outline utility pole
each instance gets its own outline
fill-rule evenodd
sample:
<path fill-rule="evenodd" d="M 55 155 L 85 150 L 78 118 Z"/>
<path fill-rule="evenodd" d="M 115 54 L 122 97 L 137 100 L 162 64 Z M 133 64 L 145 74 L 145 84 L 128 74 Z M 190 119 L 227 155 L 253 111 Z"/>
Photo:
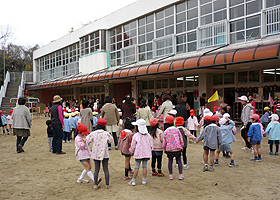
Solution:
<path fill-rule="evenodd" d="M 4 58 L 4 75 L 3 84 L 5 80 L 5 45 L 4 48 L 3 47 L 4 51 L 4 54 L 3 52 Z"/>

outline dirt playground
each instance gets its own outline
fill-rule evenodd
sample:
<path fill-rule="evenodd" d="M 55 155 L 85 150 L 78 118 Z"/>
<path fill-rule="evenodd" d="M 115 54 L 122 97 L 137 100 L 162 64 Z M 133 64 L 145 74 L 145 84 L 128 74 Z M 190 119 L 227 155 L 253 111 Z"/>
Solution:
<path fill-rule="evenodd" d="M 268 199 L 280 199 L 279 192 L 280 179 L 279 178 L 280 156 L 269 155 L 269 147 L 267 143 L 267 137 L 263 138 L 262 145 L 262 162 L 253 162 L 249 160 L 254 157 L 249 150 L 241 150 L 244 144 L 239 132 L 236 136 L 237 141 L 231 145 L 235 153 L 235 162 L 240 166 L 235 168 L 228 167 L 230 160 L 225 158 L 220 157 L 220 162 L 213 172 L 203 172 L 202 157 L 203 149 L 203 144 L 201 141 L 199 144 L 189 143 L 187 150 L 188 162 L 190 169 L 184 170 L 185 180 L 178 180 L 178 171 L 175 167 L 174 162 L 174 180 L 168 180 L 167 158 L 165 154 L 163 157 L 163 169 L 164 177 L 153 177 L 151 174 L 151 161 L 148 162 L 148 169 L 147 184 L 142 186 L 142 169 L 140 169 L 136 182 L 136 186 L 128 186 L 128 180 L 123 180 L 124 174 L 124 158 L 119 151 L 114 149 L 110 151 L 109 169 L 110 173 L 110 189 L 105 188 L 105 180 L 103 170 L 100 171 L 99 176 L 103 179 L 98 190 L 93 190 L 94 183 L 91 181 L 87 184 L 82 184 L 76 182 L 82 171 L 84 169 L 81 163 L 76 160 L 74 152 L 75 147 L 74 142 L 70 143 L 63 143 L 63 150 L 68 154 L 62 155 L 53 154 L 48 151 L 48 146 L 45 121 L 48 119 L 42 116 L 39 120 L 35 117 L 31 131 L 31 135 L 28 139 L 24 147 L 25 152 L 18 154 L 15 147 L 16 141 L 16 137 L 11 135 L 0 135 L 0 149 L 1 153 L 0 166 L 0 199 L 23 200 L 38 199 L 42 200 L 71 199 L 75 200 L 88 199 L 174 199 Z M 93 173 L 94 171 L 94 164 L 91 160 Z M 134 158 L 131 163 L 134 168 Z M 86 179 L 91 180 L 86 175 Z"/>

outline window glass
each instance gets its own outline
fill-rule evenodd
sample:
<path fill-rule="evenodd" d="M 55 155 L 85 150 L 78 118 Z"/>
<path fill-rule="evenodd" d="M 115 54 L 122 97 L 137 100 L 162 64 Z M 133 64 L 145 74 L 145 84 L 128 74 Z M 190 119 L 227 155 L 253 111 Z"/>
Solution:
<path fill-rule="evenodd" d="M 239 17 L 244 16 L 244 5 L 241 5 L 236 7 L 230 8 L 230 19 L 233 19 Z"/>
<path fill-rule="evenodd" d="M 199 86 L 199 76 L 194 76 L 194 86 Z"/>
<path fill-rule="evenodd" d="M 148 88 L 150 89 L 154 89 L 154 80 L 150 80 L 152 81 L 148 81 Z"/>
<path fill-rule="evenodd" d="M 195 20 L 191 20 L 187 22 L 187 24 L 188 30 L 192 30 L 197 28 L 198 24 L 198 19 L 193 19 Z"/>
<path fill-rule="evenodd" d="M 214 11 L 221 10 L 219 9 L 226 8 L 226 1 L 224 0 L 216 0 L 218 1 L 214 1 Z"/>
<path fill-rule="evenodd" d="M 163 79 L 162 82 L 162 88 L 168 88 L 168 79 Z"/>
<path fill-rule="evenodd" d="M 165 17 L 169 16 L 174 14 L 174 10 L 173 6 L 171 6 L 165 9 Z"/>
<path fill-rule="evenodd" d="M 244 3 L 244 0 L 230 0 L 230 6 L 232 6 L 242 3 Z"/>
<path fill-rule="evenodd" d="M 198 6 L 198 1 L 196 0 L 188 0 L 187 3 L 187 8 L 190 9 L 195 7 Z"/>
<path fill-rule="evenodd" d="M 188 76 L 190 77 L 185 77 L 186 87 L 192 87 L 193 86 L 194 78 L 193 76 Z"/>
<path fill-rule="evenodd" d="M 181 33 L 186 31 L 186 23 L 183 22 L 183 23 L 177 25 L 176 28 L 176 33 Z"/>
<path fill-rule="evenodd" d="M 244 20 L 242 19 L 243 20 L 238 20 L 230 23 L 230 32 L 234 32 L 239 30 L 243 30 L 244 28 Z"/>
<path fill-rule="evenodd" d="M 266 0 L 266 7 L 270 7 L 278 5 L 280 5 L 280 0 Z"/>
<path fill-rule="evenodd" d="M 212 4 L 210 4 L 212 3 L 201 6 L 201 15 L 204 15 L 212 12 Z"/>
<path fill-rule="evenodd" d="M 148 81 L 144 81 L 142 82 L 143 86 L 143 88 L 142 86 L 143 90 L 148 89 L 147 82 Z"/>
<path fill-rule="evenodd" d="M 241 84 L 247 83 L 248 81 L 247 71 L 243 72 L 238 72 L 238 83 Z"/>
<path fill-rule="evenodd" d="M 185 21 L 186 19 L 186 13 L 184 12 L 179 14 L 178 14 L 176 18 L 176 22 L 178 23 L 179 22 Z M 172 17 L 172 19 L 173 19 L 173 18 Z"/>
<path fill-rule="evenodd" d="M 164 11 L 160 11 L 156 13 L 156 19 L 158 20 L 164 18 Z"/>
<path fill-rule="evenodd" d="M 267 70 L 263 70 L 263 78 L 264 80 L 262 81 L 267 82 L 274 82 L 275 81 L 274 76 L 275 78 L 275 69 L 265 69 Z"/>
<path fill-rule="evenodd" d="M 201 4 L 205 4 L 206 3 L 211 2 L 211 0 L 201 0 Z"/>
<path fill-rule="evenodd" d="M 176 11 L 177 13 L 181 12 L 185 10 L 185 2 L 181 3 L 176 5 Z"/>
<path fill-rule="evenodd" d="M 256 0 L 258 1 L 255 1 L 247 3 L 246 10 L 247 15 L 254 13 L 260 12 L 262 8 L 262 1 L 260 0 Z"/>
<path fill-rule="evenodd" d="M 234 78 L 235 80 L 234 73 L 225 73 L 224 76 L 224 84 L 234 84 L 235 83 Z"/>
<path fill-rule="evenodd" d="M 195 9 L 189 10 L 188 9 L 187 15 L 188 20 L 189 19 L 194 18 L 198 16 L 198 10 L 196 7 Z"/>
<path fill-rule="evenodd" d="M 171 80 L 170 78 L 170 88 L 175 88 L 176 86 L 176 78 L 172 78 Z"/>
<path fill-rule="evenodd" d="M 183 82 L 184 78 L 182 77 L 178 77 L 177 80 L 177 87 L 183 87 Z"/>
<path fill-rule="evenodd" d="M 156 89 L 161 89 L 161 80 L 156 80 Z"/>
<path fill-rule="evenodd" d="M 255 16 L 252 17 L 248 18 L 247 17 L 246 23 L 246 27 L 248 28 L 257 27 L 255 26 L 260 26 L 261 20 L 261 16 L 259 15 Z"/>
<path fill-rule="evenodd" d="M 145 25 L 145 18 L 142 18 L 138 20 L 138 25 L 141 26 Z"/>
<path fill-rule="evenodd" d="M 280 81 L 280 68 L 277 68 L 276 71 L 276 81 Z"/>
<path fill-rule="evenodd" d="M 214 74 L 213 77 L 213 85 L 223 85 L 223 74 Z"/>
<path fill-rule="evenodd" d="M 259 83 L 259 70 L 255 70 L 253 71 L 249 71 L 249 83 Z"/>
<path fill-rule="evenodd" d="M 226 10 L 224 10 L 214 13 L 214 22 L 219 21 L 226 19 Z"/>

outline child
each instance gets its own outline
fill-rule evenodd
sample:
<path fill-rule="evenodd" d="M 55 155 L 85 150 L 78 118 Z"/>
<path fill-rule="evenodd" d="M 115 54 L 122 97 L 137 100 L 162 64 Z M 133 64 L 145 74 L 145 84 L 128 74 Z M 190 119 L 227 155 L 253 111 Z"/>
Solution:
<path fill-rule="evenodd" d="M 184 165 L 183 164 L 183 169 L 188 169 L 190 168 L 187 164 L 186 147 L 187 149 L 187 137 L 195 141 L 196 139 L 196 137 L 189 132 L 184 126 L 184 118 L 182 117 L 177 117 L 176 120 L 175 125 L 178 129 L 180 132 L 183 139 L 184 144 L 182 154 Z"/>
<path fill-rule="evenodd" d="M 131 155 L 129 149 L 131 145 L 133 134 L 132 130 L 134 129 L 134 126 L 131 124 L 133 120 L 128 118 L 127 119 L 124 124 L 124 130 L 121 132 L 118 144 L 117 149 L 121 151 L 121 154 L 125 156 L 125 174 L 124 179 L 131 179 L 131 176 L 128 175 L 129 172 L 132 173 L 134 172 L 131 170 L 130 163 Z"/>
<path fill-rule="evenodd" d="M 148 132 L 146 125 L 146 121 L 143 119 L 139 119 L 135 122 L 132 122 L 132 124 L 137 126 L 137 133 L 134 134 L 132 141 L 131 146 L 129 149 L 130 153 L 134 154 L 135 162 L 135 168 L 132 180 L 127 184 L 134 186 L 136 185 L 135 180 L 138 174 L 140 165 L 142 161 L 143 173 L 143 177 L 142 184 L 146 184 L 147 182 L 146 178 L 147 174 L 147 161 L 152 157 L 151 152 L 153 148 L 153 143 L 152 138 Z"/>
<path fill-rule="evenodd" d="M 68 138 L 67 143 L 71 142 L 70 137 L 70 127 L 71 129 L 70 124 L 69 115 L 70 114 L 66 113 L 64 115 L 64 126 L 63 133 L 64 131 L 63 143 L 67 142 L 66 141 L 66 138 L 67 140 Z"/>
<path fill-rule="evenodd" d="M 157 108 L 153 107 L 151 109 L 152 118 L 156 118 L 157 113 L 156 115 L 156 109 Z"/>
<path fill-rule="evenodd" d="M 218 126 L 217 126 L 219 122 L 219 118 L 216 114 L 211 117 L 211 122 L 213 123 L 207 126 L 196 140 L 197 144 L 200 140 L 201 142 L 204 138 L 204 165 L 205 165 L 203 169 L 204 172 L 209 170 L 211 172 L 215 171 L 214 170 L 213 163 L 214 165 L 214 160 L 215 150 L 220 148 L 220 144 L 222 143 L 221 132 Z M 209 149 L 210 151 L 210 167 L 208 170 L 208 159 Z"/>
<path fill-rule="evenodd" d="M 248 131 L 247 136 L 248 142 L 251 144 L 254 151 L 254 154 L 255 158 L 250 160 L 253 161 L 261 161 L 261 149 L 260 151 L 261 145 L 262 135 L 261 131 L 261 127 L 258 122 L 259 118 L 259 115 L 255 114 L 254 114 L 250 116 L 251 120 L 251 124 L 252 123 Z"/>
<path fill-rule="evenodd" d="M 169 111 L 168 114 L 168 115 L 173 117 L 175 120 L 177 113 L 178 112 L 174 109 L 173 109 Z M 164 122 L 164 131 L 170 126 Z M 172 125 L 175 126 L 175 124 Z"/>
<path fill-rule="evenodd" d="M 173 166 L 172 168 L 173 162 L 173 158 L 175 157 L 178 164 L 179 172 L 179 180 L 185 179 L 184 178 L 183 171 L 182 167 L 181 156 L 182 149 L 184 145 L 184 144 L 181 133 L 180 132 L 177 128 L 173 126 L 174 122 L 174 117 L 170 116 L 167 116 L 165 120 L 165 124 L 167 125 L 167 129 L 164 132 L 163 142 L 163 146 L 164 150 L 167 155 L 168 159 L 169 179 L 173 181 Z"/>
<path fill-rule="evenodd" d="M 195 112 L 192 108 L 190 111 L 190 117 L 188 119 L 188 124 L 187 126 L 190 131 L 190 133 L 196 137 L 197 137 L 197 133 L 198 125 L 199 127 L 198 121 L 195 115 Z"/>
<path fill-rule="evenodd" d="M 5 135 L 5 128 L 7 132 L 7 135 L 11 134 L 9 133 L 9 129 L 7 127 L 7 122 L 6 117 L 2 112 L 2 110 L 0 110 L 0 113 L 2 125 L 3 135 Z"/>
<path fill-rule="evenodd" d="M 274 142 L 276 146 L 276 150 L 275 155 L 279 155 L 278 151 L 279 149 L 280 131 L 280 123 L 278 122 L 279 118 L 280 117 L 276 114 L 272 114 L 271 117 L 271 121 L 268 125 L 265 131 L 266 136 L 268 133 L 268 143 L 270 146 L 270 155 L 273 155 L 273 144 Z"/>
<path fill-rule="evenodd" d="M 201 128 L 200 132 L 202 132 L 205 127 L 204 125 L 205 121 L 205 117 L 207 116 L 211 116 L 210 117 L 214 114 L 207 108 L 205 108 L 203 112 L 203 117 L 201 119 L 199 124 Z M 212 122 L 210 122 L 208 121 L 207 125 L 206 126 Z"/>
<path fill-rule="evenodd" d="M 270 121 L 269 117 L 270 117 L 271 114 L 270 109 L 267 105 L 264 109 L 265 112 L 260 119 L 260 121 L 262 124 L 264 128 L 265 130 L 267 126 Z"/>
<path fill-rule="evenodd" d="M 158 122 L 159 120 L 155 118 L 152 118 L 150 121 L 151 128 L 150 135 L 152 136 L 153 140 L 152 160 L 151 166 L 152 168 L 152 176 L 156 176 L 163 177 L 164 175 L 161 170 L 162 163 L 163 147 L 162 148 L 163 140 L 163 131 L 158 128 L 159 127 Z M 156 172 L 155 167 L 156 161 L 157 163 L 158 172 Z"/>
<path fill-rule="evenodd" d="M 80 161 L 85 168 L 80 176 L 77 180 L 78 183 L 88 183 L 89 181 L 84 179 L 84 178 L 86 174 L 94 181 L 95 181 L 93 173 L 91 171 L 91 161 L 90 163 L 91 152 L 89 147 L 87 143 L 86 142 L 86 137 L 89 133 L 89 130 L 88 130 L 86 125 L 82 124 L 79 124 L 77 128 L 77 134 L 75 138 L 75 151 L 76 159 Z M 99 179 L 98 182 L 99 184 L 101 181 L 101 179 Z"/>
<path fill-rule="evenodd" d="M 71 118 L 69 119 L 70 127 L 70 141 L 72 138 L 72 132 L 73 134 L 73 138 L 77 137 L 76 136 L 76 130 L 78 126 L 78 123 L 75 117 L 76 115 L 76 113 L 74 112 L 71 113 Z"/>
<path fill-rule="evenodd" d="M 49 152 L 52 152 L 52 148 L 53 134 L 53 130 L 51 124 L 51 120 L 47 120 L 46 122 L 47 128 L 47 132 L 48 142 L 49 148 Z"/>
<path fill-rule="evenodd" d="M 93 130 L 95 130 L 95 126 L 96 128 L 98 118 L 97 117 L 98 112 L 93 112 Z"/>
<path fill-rule="evenodd" d="M 12 125 L 13 119 L 12 121 L 12 116 L 11 116 L 13 112 L 13 110 L 11 110 L 10 109 L 9 114 L 6 119 L 7 119 L 7 122 L 9 126 L 10 130 L 10 134 L 13 134 L 12 129 Z"/>
<path fill-rule="evenodd" d="M 99 188 L 98 181 L 98 176 L 100 169 L 100 164 L 102 161 L 103 170 L 105 175 L 105 179 L 106 189 L 109 189 L 109 171 L 108 167 L 109 157 L 108 143 L 110 143 L 113 141 L 113 137 L 109 134 L 111 133 L 106 132 L 106 120 L 102 119 L 98 119 L 97 123 L 96 130 L 88 135 L 86 138 L 88 144 L 92 142 L 92 157 L 94 161 L 95 165 L 94 178 L 94 188 L 95 190 Z"/>
<path fill-rule="evenodd" d="M 236 140 L 232 132 L 232 130 L 235 125 L 235 123 L 227 117 L 220 119 L 219 123 L 221 124 L 220 129 L 222 138 L 222 142 L 219 149 L 217 151 L 215 163 L 215 165 L 218 165 L 219 163 L 218 158 L 219 160 L 219 155 L 221 151 L 225 151 L 230 153 L 231 163 L 230 161 L 229 167 L 235 167 L 239 166 L 235 163 L 234 162 L 234 153 L 230 144 L 233 142 L 237 141 Z"/>

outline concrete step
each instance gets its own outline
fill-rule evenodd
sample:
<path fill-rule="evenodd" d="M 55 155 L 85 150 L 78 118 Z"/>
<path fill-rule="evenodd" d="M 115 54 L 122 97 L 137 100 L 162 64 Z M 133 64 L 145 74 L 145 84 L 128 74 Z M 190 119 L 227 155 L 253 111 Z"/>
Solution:
<path fill-rule="evenodd" d="M 3 115 L 4 114 L 7 116 L 11 108 L 10 107 L 10 99 L 13 98 L 17 98 L 18 90 L 20 83 L 21 82 L 9 82 L 7 89 L 6 94 L 4 98 L 2 100 L 1 110 L 3 111 Z"/>

